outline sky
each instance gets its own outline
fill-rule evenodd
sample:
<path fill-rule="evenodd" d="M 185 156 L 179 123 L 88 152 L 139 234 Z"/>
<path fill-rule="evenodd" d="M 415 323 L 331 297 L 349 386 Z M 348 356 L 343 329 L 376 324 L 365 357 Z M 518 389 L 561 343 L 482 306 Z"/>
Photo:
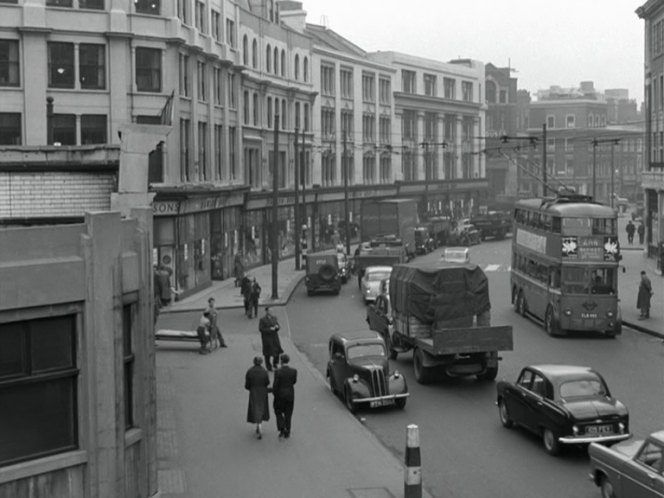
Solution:
<path fill-rule="evenodd" d="M 629 89 L 629 96 L 640 104 L 643 99 L 644 71 L 644 21 L 634 13 L 646 0 L 423 0 L 301 0 L 309 23 L 325 25 L 366 51 L 396 51 L 446 62 L 460 57 L 474 59 L 500 67 L 513 67 L 518 88 L 528 90 L 534 98 L 537 91 L 555 85 L 563 87 L 579 87 L 580 81 L 593 81 L 597 90 L 624 88 Z"/>

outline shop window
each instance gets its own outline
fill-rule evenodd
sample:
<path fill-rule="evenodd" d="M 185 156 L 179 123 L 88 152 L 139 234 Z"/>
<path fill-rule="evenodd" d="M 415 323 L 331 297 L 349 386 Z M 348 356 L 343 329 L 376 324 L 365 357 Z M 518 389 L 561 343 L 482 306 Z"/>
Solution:
<path fill-rule="evenodd" d="M 19 86 L 20 82 L 19 42 L 16 40 L 0 40 L 0 86 Z"/>
<path fill-rule="evenodd" d="M 133 328 L 135 320 L 136 308 L 135 304 L 125 304 L 123 307 L 123 372 L 124 398 L 124 416 L 125 430 L 134 427 L 134 412 L 133 408 L 134 400 L 134 386 L 135 356 L 133 350 L 132 340 L 133 334 Z"/>
<path fill-rule="evenodd" d="M 58 88 L 74 88 L 74 43 L 48 42 L 48 83 L 49 87 Z"/>
<path fill-rule="evenodd" d="M 138 91 L 153 92 L 161 92 L 161 50 L 143 47 L 136 47 L 136 83 Z"/>
<path fill-rule="evenodd" d="M 107 143 L 107 115 L 81 115 L 81 145 L 94 144 L 103 144 Z"/>
<path fill-rule="evenodd" d="M 55 114 L 52 119 L 53 133 L 53 140 L 54 144 L 67 145 L 76 145 L 76 117 L 72 114 Z"/>
<path fill-rule="evenodd" d="M 78 371 L 76 363 L 76 315 L 62 316 L 0 324 L 0 398 L 2 402 L 2 422 L 0 426 L 0 466 L 75 449 L 78 445 L 77 428 L 77 379 Z"/>
<path fill-rule="evenodd" d="M 160 0 L 134 0 L 135 9 L 137 13 L 156 15 L 160 15 Z"/>

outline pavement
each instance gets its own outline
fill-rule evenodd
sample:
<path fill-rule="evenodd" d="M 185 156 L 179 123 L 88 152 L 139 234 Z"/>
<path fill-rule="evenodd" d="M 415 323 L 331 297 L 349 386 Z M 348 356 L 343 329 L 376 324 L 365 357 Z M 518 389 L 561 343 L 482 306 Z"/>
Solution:
<path fill-rule="evenodd" d="M 279 441 L 273 414 L 264 427 L 263 441 L 255 440 L 253 425 L 245 423 L 247 394 L 244 388 L 244 375 L 254 356 L 262 354 L 257 320 L 244 317 L 242 296 L 232 280 L 215 281 L 211 287 L 176 302 L 161 311 L 156 329 L 194 330 L 199 316 L 190 313 L 205 309 L 208 297 L 214 297 L 220 313 L 219 320 L 228 347 L 204 356 L 197 355 L 198 343 L 159 342 L 157 346 L 157 373 L 159 477 L 162 498 L 210 498 L 214 497 L 273 498 L 319 497 L 324 498 L 387 498 L 404 496 L 405 463 L 381 444 L 379 440 L 329 392 L 324 378 L 292 343 L 285 305 L 304 276 L 304 270 L 296 270 L 292 258 L 279 262 L 277 296 L 272 296 L 272 267 L 268 265 L 249 270 L 249 275 L 256 278 L 262 287 L 259 316 L 269 304 L 282 325 L 281 336 L 282 344 L 298 374 L 292 438 Z M 628 245 L 625 229 L 627 217 L 620 217 L 619 222 L 623 272 L 618 275 L 623 324 L 652 335 L 664 338 L 664 280 L 654 261 L 646 258 L 643 244 Z M 651 279 L 654 292 L 650 319 L 641 321 L 635 304 L 642 269 Z M 422 462 L 423 497 L 431 496 L 426 491 L 426 462 Z M 408 430 L 404 427 L 404 449 Z"/>
<path fill-rule="evenodd" d="M 279 263 L 278 297 L 273 300 L 271 292 L 271 266 L 258 267 L 248 272 L 251 277 L 255 276 L 263 288 L 259 317 L 268 303 L 282 326 L 280 333 L 283 348 L 291 357 L 291 365 L 298 370 L 292 431 L 290 439 L 279 439 L 272 409 L 269 421 L 264 424 L 262 441 L 255 438 L 253 424 L 246 423 L 248 394 L 244 387 L 244 376 L 254 356 L 261 355 L 261 344 L 257 318 L 249 319 L 244 315 L 241 295 L 231 279 L 214 283 L 210 288 L 175 303 L 161 312 L 156 329 L 194 330 L 199 315 L 185 312 L 204 310 L 209 296 L 215 297 L 223 335 L 228 346 L 203 356 L 198 355 L 198 343 L 161 341 L 157 344 L 158 462 L 161 498 L 202 498 L 225 497 L 250 498 L 394 498 L 404 496 L 405 463 L 383 445 L 363 423 L 361 411 L 357 417 L 348 412 L 341 401 L 331 394 L 322 375 L 292 343 L 285 305 L 305 272 L 295 270 L 294 258 Z M 405 451 L 407 428 L 403 426 L 403 446 Z M 431 497 L 424 488 L 422 496 Z"/>

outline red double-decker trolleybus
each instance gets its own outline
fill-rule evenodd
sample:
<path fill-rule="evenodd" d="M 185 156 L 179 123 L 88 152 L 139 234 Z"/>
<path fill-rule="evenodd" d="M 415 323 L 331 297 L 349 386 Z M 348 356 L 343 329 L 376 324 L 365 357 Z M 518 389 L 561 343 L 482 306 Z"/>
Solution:
<path fill-rule="evenodd" d="M 511 298 L 516 311 L 524 316 L 528 315 L 541 321 L 547 333 L 554 336 L 576 331 L 597 331 L 612 337 L 621 333 L 621 318 L 618 295 L 618 279 L 620 256 L 617 228 L 617 213 L 613 208 L 594 201 L 588 196 L 571 194 L 548 198 L 518 200 L 514 210 L 511 274 Z"/>

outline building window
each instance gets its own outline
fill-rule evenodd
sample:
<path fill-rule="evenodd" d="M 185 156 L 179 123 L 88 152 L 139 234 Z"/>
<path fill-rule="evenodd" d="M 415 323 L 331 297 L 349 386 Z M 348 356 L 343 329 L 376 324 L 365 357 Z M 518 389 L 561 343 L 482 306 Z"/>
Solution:
<path fill-rule="evenodd" d="M 299 80 L 299 67 L 300 63 L 299 56 L 300 55 L 296 54 L 294 60 L 294 78 L 295 80 Z"/>
<path fill-rule="evenodd" d="M 507 94 L 506 90 L 500 90 L 499 95 L 500 95 L 499 100 L 500 103 L 503 104 L 507 103 Z"/>
<path fill-rule="evenodd" d="M 468 102 L 472 102 L 473 100 L 473 84 L 472 82 L 462 81 L 461 85 L 462 87 L 462 100 Z"/>
<path fill-rule="evenodd" d="M 266 72 L 270 73 L 272 65 L 271 64 L 272 50 L 270 45 L 268 43 L 266 50 Z"/>
<path fill-rule="evenodd" d="M 211 10 L 211 30 L 213 38 L 218 41 L 221 41 L 221 13 L 215 10 Z"/>
<path fill-rule="evenodd" d="M 249 63 L 249 45 L 248 36 L 245 34 L 243 37 L 243 44 L 242 48 L 243 60 L 243 65 L 248 67 Z"/>
<path fill-rule="evenodd" d="M 280 65 L 281 71 L 281 76 L 285 78 L 286 72 L 286 54 L 285 50 L 282 50 L 281 55 Z"/>
<path fill-rule="evenodd" d="M 259 123 L 259 98 L 257 93 L 253 93 L 253 104 L 252 108 L 253 112 L 253 125 L 258 127 Z"/>
<path fill-rule="evenodd" d="M 386 184 L 387 183 L 392 183 L 391 161 L 391 157 L 388 152 L 387 154 L 381 154 L 380 159 L 380 183 Z"/>
<path fill-rule="evenodd" d="M 407 70 L 402 70 L 402 91 L 406 93 L 410 93 L 412 94 L 416 93 L 416 72 Z"/>
<path fill-rule="evenodd" d="M 81 145 L 96 144 L 103 144 L 107 143 L 107 115 L 81 115 Z"/>
<path fill-rule="evenodd" d="M 177 14 L 182 23 L 189 26 L 190 21 L 190 17 L 189 8 L 190 0 L 177 0 Z"/>
<path fill-rule="evenodd" d="M 235 23 L 233 20 L 226 18 L 226 41 L 228 45 L 232 48 L 236 48 L 236 44 L 235 39 L 236 39 L 235 32 Z"/>
<path fill-rule="evenodd" d="M 245 90 L 243 93 L 243 122 L 246 126 L 250 124 L 250 105 L 249 92 Z"/>
<path fill-rule="evenodd" d="M 272 104 L 272 99 L 271 97 L 267 97 L 267 127 L 268 129 L 272 128 L 272 115 L 273 111 Z"/>
<path fill-rule="evenodd" d="M 195 27 L 202 33 L 207 33 L 206 18 L 206 6 L 204 2 L 200 0 L 197 0 L 195 6 Z"/>
<path fill-rule="evenodd" d="M 379 117 L 379 142 L 381 146 L 389 145 L 391 142 L 391 119 L 388 117 Z"/>
<path fill-rule="evenodd" d="M 78 448 L 77 378 L 79 371 L 76 364 L 76 315 L 61 316 L 0 324 L 0 398 L 2 402 L 2 422 L 0 426 L 0 466 L 71 450 Z"/>
<path fill-rule="evenodd" d="M 215 163 L 215 169 L 217 176 L 217 180 L 221 180 L 223 177 L 223 130 L 222 125 L 214 124 L 214 141 L 215 153 L 214 157 Z"/>
<path fill-rule="evenodd" d="M 404 140 L 408 140 L 415 141 L 417 137 L 417 112 L 412 110 L 404 110 L 402 114 L 402 130 Z"/>
<path fill-rule="evenodd" d="M 367 144 L 375 144 L 375 115 L 371 114 L 365 114 L 362 116 L 363 130 L 363 142 Z"/>
<path fill-rule="evenodd" d="M 345 137 L 345 139 L 352 142 L 354 139 L 353 114 L 352 111 L 341 110 L 340 123 L 342 135 L 342 141 Z"/>
<path fill-rule="evenodd" d="M 136 307 L 132 304 L 125 304 L 123 307 L 123 374 L 124 396 L 124 419 L 125 431 L 134 427 L 134 384 L 135 356 L 133 350 L 133 328 L 135 320 Z"/>
<path fill-rule="evenodd" d="M 184 182 L 188 182 L 191 180 L 190 161 L 191 133 L 191 124 L 189 119 L 180 119 L 180 155 L 181 177 Z"/>
<path fill-rule="evenodd" d="M 298 130 L 300 129 L 301 120 L 300 115 L 300 104 L 299 102 L 295 102 L 294 110 L 295 118 L 295 129 Z M 297 136 L 295 140 L 298 140 Z"/>
<path fill-rule="evenodd" d="M 48 42 L 49 87 L 60 88 L 74 88 L 74 43 Z"/>
<path fill-rule="evenodd" d="M 257 41 L 255 38 L 252 42 L 252 66 L 255 70 L 258 66 L 258 50 Z"/>
<path fill-rule="evenodd" d="M 203 102 L 207 102 L 207 67 L 205 63 L 201 61 L 197 61 L 198 92 L 197 96 L 198 100 Z"/>
<path fill-rule="evenodd" d="M 136 47 L 136 83 L 138 91 L 153 92 L 161 92 L 161 50 L 143 47 Z"/>
<path fill-rule="evenodd" d="M 79 8 L 82 9 L 100 10 L 104 10 L 104 0 L 79 0 Z"/>
<path fill-rule="evenodd" d="M 305 56 L 303 62 L 303 78 L 304 82 L 308 82 L 309 66 L 309 62 L 308 57 Z"/>
<path fill-rule="evenodd" d="M 555 116 L 550 115 L 546 117 L 546 127 L 550 129 L 555 128 Z"/>
<path fill-rule="evenodd" d="M 207 127 L 207 123 L 199 120 L 198 125 L 198 179 L 203 181 L 207 180 L 207 158 L 206 154 L 207 148 L 207 134 L 208 132 Z"/>
<path fill-rule="evenodd" d="M 331 186 L 335 184 L 336 180 L 336 155 L 332 151 L 328 149 L 323 151 L 322 155 L 321 164 L 321 179 L 323 186 Z"/>
<path fill-rule="evenodd" d="M 105 89 L 105 46 L 97 44 L 80 44 L 79 49 L 79 76 L 80 84 L 82 89 Z"/>
<path fill-rule="evenodd" d="M 72 7 L 74 5 L 73 4 L 72 0 L 47 0 L 46 2 L 46 6 L 68 7 Z"/>
<path fill-rule="evenodd" d="M 322 95 L 327 96 L 335 96 L 335 75 L 334 66 L 325 64 L 321 64 L 321 91 Z"/>
<path fill-rule="evenodd" d="M 279 63 L 279 51 L 276 46 L 274 49 L 273 56 L 274 72 L 275 76 L 279 74 L 279 67 L 278 69 Z"/>
<path fill-rule="evenodd" d="M 18 4 L 18 0 L 0 0 L 0 3 L 13 4 Z"/>
<path fill-rule="evenodd" d="M 22 138 L 21 113 L 0 113 L 0 145 L 22 145 Z"/>
<path fill-rule="evenodd" d="M 379 80 L 379 98 L 380 104 L 389 105 L 391 102 L 391 79 L 381 77 Z"/>
<path fill-rule="evenodd" d="M 375 154 L 371 153 L 366 153 L 363 157 L 363 180 L 364 184 L 371 184 L 375 183 L 376 176 L 376 158 Z"/>
<path fill-rule="evenodd" d="M 575 128 L 575 115 L 567 115 L 566 118 L 566 128 Z"/>
<path fill-rule="evenodd" d="M 436 86 L 437 84 L 437 80 L 436 75 L 428 74 L 424 74 L 424 88 L 426 96 L 437 96 L 437 90 Z"/>
<path fill-rule="evenodd" d="M 17 40 L 16 40 L 0 40 L 0 86 L 20 86 L 19 43 Z"/>
<path fill-rule="evenodd" d="M 156 15 L 160 15 L 160 0 L 134 0 L 135 9 L 137 13 Z"/>
<path fill-rule="evenodd" d="M 340 73 L 340 84 L 341 96 L 342 98 L 351 99 L 353 98 L 353 72 L 351 68 L 341 68 Z"/>
<path fill-rule="evenodd" d="M 305 103 L 303 107 L 304 123 L 304 131 L 309 131 L 310 129 L 310 117 L 309 104 Z"/>
<path fill-rule="evenodd" d="M 237 180 L 237 137 L 236 128 L 231 126 L 228 130 L 229 136 L 229 171 L 231 180 Z"/>
<path fill-rule="evenodd" d="M 61 145 L 76 145 L 76 116 L 72 114 L 54 114 L 52 119 L 53 133 L 53 140 L 54 144 L 58 143 Z"/>
<path fill-rule="evenodd" d="M 228 73 L 228 80 L 227 84 L 228 88 L 228 105 L 230 109 L 236 109 L 237 105 L 236 93 L 235 84 L 235 73 Z"/>
<path fill-rule="evenodd" d="M 219 106 L 223 105 L 223 78 L 221 68 L 215 67 L 214 70 L 214 104 Z"/>
<path fill-rule="evenodd" d="M 180 96 L 189 97 L 190 95 L 190 59 L 188 55 L 184 54 L 179 54 L 179 92 Z"/>
<path fill-rule="evenodd" d="M 322 140 L 334 140 L 335 136 L 335 110 L 332 108 L 321 108 L 321 120 Z"/>
<path fill-rule="evenodd" d="M 453 100 L 456 99 L 456 81 L 452 78 L 444 78 L 443 80 L 444 98 Z"/>
<path fill-rule="evenodd" d="M 282 98 L 281 103 L 281 129 L 284 130 L 287 128 L 287 113 L 286 100 Z"/>

